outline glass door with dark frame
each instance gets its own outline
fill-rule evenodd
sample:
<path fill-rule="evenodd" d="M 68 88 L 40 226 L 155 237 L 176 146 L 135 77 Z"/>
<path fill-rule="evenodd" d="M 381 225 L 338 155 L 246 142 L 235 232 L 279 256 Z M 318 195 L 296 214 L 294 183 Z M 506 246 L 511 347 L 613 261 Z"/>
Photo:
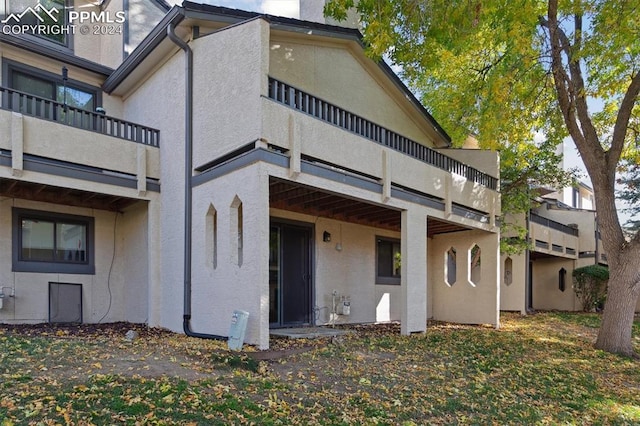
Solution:
<path fill-rule="evenodd" d="M 289 224 L 281 224 L 273 223 L 270 229 L 269 266 L 270 323 L 271 327 L 280 327 L 308 325 L 313 323 L 312 312 L 311 245 L 312 228 L 308 227 Z"/>

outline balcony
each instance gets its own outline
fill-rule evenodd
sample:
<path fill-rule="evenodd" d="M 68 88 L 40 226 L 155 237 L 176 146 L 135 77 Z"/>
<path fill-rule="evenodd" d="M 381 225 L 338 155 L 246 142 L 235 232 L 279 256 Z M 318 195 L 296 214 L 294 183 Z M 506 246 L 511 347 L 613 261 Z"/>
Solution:
<path fill-rule="evenodd" d="M 529 230 L 531 241 L 534 242 L 534 251 L 550 255 L 564 257 L 577 258 L 576 250 L 579 245 L 579 233 L 578 229 L 541 216 L 532 212 L 529 217 L 530 221 L 530 226 Z"/>
<path fill-rule="evenodd" d="M 325 122 L 384 146 L 417 160 L 450 173 L 454 173 L 468 180 L 479 184 L 493 190 L 497 189 L 498 179 L 439 152 L 361 117 L 273 78 L 269 78 L 269 98 Z"/>
<path fill-rule="evenodd" d="M 55 101 L 0 86 L 1 109 L 12 111 L 46 120 L 52 121 L 73 127 L 155 147 L 159 147 L 159 130 L 154 129 L 94 112 L 71 107 Z"/>
<path fill-rule="evenodd" d="M 561 232 L 566 234 L 571 235 L 578 237 L 579 236 L 579 232 L 577 228 L 568 226 L 563 224 L 544 217 L 538 215 L 534 213 L 530 213 L 530 221 Z"/>
<path fill-rule="evenodd" d="M 52 191 L 55 186 L 72 188 L 90 193 L 97 190 L 96 183 L 112 185 L 108 188 L 102 187 L 108 192 L 121 192 L 125 197 L 137 198 L 148 190 L 159 191 L 160 166 L 159 131 L 145 126 L 93 112 L 70 107 L 54 101 L 6 88 L 0 86 L 0 165 L 11 169 L 0 169 L 0 180 L 3 196 L 11 196 L 7 188 L 23 188 L 12 195 L 28 194 L 30 198 L 35 198 L 33 192 L 44 193 L 43 188 L 35 189 L 27 185 L 49 184 Z M 55 191 L 46 198 L 50 201 L 56 199 Z M 67 178 L 76 179 L 72 184 Z M 60 176 L 55 181 L 52 176 Z"/>

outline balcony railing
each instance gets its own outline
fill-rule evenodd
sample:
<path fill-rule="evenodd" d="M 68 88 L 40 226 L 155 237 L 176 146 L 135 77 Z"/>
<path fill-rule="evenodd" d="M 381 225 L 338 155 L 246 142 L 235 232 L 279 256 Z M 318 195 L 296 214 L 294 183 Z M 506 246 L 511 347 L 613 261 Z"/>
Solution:
<path fill-rule="evenodd" d="M 459 174 L 467 179 L 485 186 L 496 191 L 498 182 L 496 178 L 421 144 L 325 101 L 273 78 L 269 78 L 269 98 L 326 122 L 330 123 L 343 129 L 405 154 L 413 158 L 451 173 Z"/>
<path fill-rule="evenodd" d="M 160 134 L 159 130 L 154 129 L 137 124 L 98 113 L 69 106 L 49 99 L 36 96 L 9 88 L 0 87 L 1 109 L 22 113 L 22 114 L 56 122 L 76 128 L 90 131 L 142 144 L 158 147 Z"/>
<path fill-rule="evenodd" d="M 530 217 L 531 222 L 533 222 L 550 228 L 567 234 L 572 235 L 578 237 L 579 233 L 578 229 L 563 224 L 543 217 L 531 212 Z"/>

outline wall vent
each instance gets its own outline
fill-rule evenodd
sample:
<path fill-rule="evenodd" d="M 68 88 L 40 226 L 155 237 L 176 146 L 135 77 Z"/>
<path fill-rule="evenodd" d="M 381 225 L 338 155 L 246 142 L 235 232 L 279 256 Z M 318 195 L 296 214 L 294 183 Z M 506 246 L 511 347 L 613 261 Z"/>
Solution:
<path fill-rule="evenodd" d="M 82 323 L 82 284 L 63 283 L 49 282 L 49 323 Z"/>

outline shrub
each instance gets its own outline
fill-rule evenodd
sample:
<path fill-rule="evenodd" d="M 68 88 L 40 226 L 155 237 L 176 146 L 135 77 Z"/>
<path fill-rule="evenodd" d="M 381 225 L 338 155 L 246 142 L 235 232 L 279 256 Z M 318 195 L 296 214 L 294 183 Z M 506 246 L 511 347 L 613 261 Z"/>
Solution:
<path fill-rule="evenodd" d="M 591 265 L 574 269 L 573 274 L 573 287 L 576 294 L 581 302 L 583 311 L 589 312 L 602 307 L 606 298 L 606 292 L 609 276 L 608 268 L 600 265 Z"/>

